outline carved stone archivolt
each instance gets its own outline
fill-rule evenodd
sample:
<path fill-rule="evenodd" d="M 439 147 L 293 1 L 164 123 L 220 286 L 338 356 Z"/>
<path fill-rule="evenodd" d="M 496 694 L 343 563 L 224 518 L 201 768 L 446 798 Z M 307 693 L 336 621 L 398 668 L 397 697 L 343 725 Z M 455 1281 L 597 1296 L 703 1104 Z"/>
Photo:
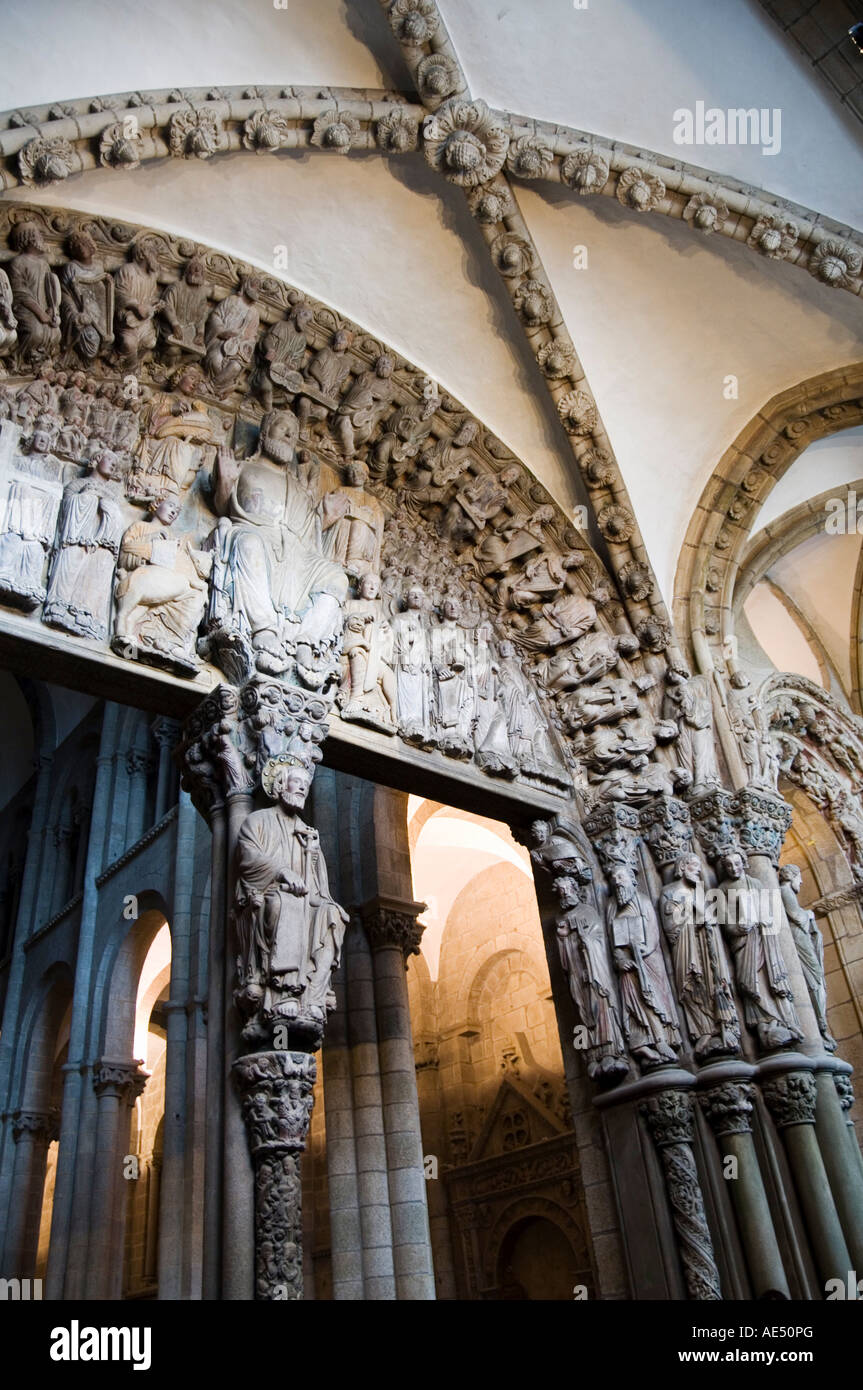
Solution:
<path fill-rule="evenodd" d="M 238 689 L 260 675 L 322 696 L 338 718 L 473 765 L 478 773 L 570 793 L 577 764 L 586 765 L 588 797 L 651 798 L 679 774 L 649 755 L 679 733 L 658 707 L 660 693 L 643 657 L 667 642 L 667 633 L 631 626 L 600 561 L 508 450 L 438 386 L 320 304 L 190 242 L 72 214 L 17 207 L 7 209 L 9 333 L 0 353 L 6 374 L 0 386 L 0 596 L 7 604 L 77 640 L 205 687 L 224 677 Z M 686 721 L 681 748 L 694 743 Z"/>

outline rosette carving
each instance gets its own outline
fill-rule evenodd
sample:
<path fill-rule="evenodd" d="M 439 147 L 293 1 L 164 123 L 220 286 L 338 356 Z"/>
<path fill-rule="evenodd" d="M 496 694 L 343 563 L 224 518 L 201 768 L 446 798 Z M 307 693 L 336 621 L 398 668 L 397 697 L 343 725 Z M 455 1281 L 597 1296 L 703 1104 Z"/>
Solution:
<path fill-rule="evenodd" d="M 49 139 L 38 137 L 23 147 L 18 156 L 18 166 L 22 182 L 28 185 L 44 186 L 65 180 L 74 169 L 75 155 L 72 145 L 66 140 L 61 138 Z"/>
<path fill-rule="evenodd" d="M 525 135 L 511 142 L 507 155 L 506 162 L 507 170 L 513 175 L 526 179 L 546 178 L 551 168 L 554 157 L 553 149 L 547 142 L 537 135 Z"/>
<path fill-rule="evenodd" d="M 854 279 L 860 275 L 863 253 L 853 244 L 826 237 L 818 244 L 810 255 L 809 264 L 810 273 L 816 278 L 833 288 L 848 288 Z"/>
<path fill-rule="evenodd" d="M 698 193 L 690 198 L 683 211 L 683 218 L 692 224 L 694 228 L 707 235 L 722 229 L 729 215 L 729 209 L 724 200 L 705 193 Z"/>
<path fill-rule="evenodd" d="M 390 24 L 397 38 L 403 43 L 411 47 L 420 47 L 433 38 L 439 28 L 440 20 L 434 0 L 395 0 L 389 13 Z"/>
<path fill-rule="evenodd" d="M 584 390 L 575 390 L 562 397 L 558 404 L 558 412 L 565 427 L 569 433 L 580 435 L 590 435 L 597 426 L 597 410 L 591 396 Z"/>
<path fill-rule="evenodd" d="M 289 125 L 286 116 L 279 112 L 260 110 L 249 117 L 244 124 L 243 144 L 246 149 L 253 150 L 259 154 L 275 151 L 288 143 L 289 133 Z"/>
<path fill-rule="evenodd" d="M 452 182 L 465 187 L 473 187 L 486 182 L 501 170 L 509 144 L 509 134 L 481 100 L 471 102 L 455 100 L 442 105 L 436 113 L 427 117 L 423 125 L 424 154 L 429 164 Z"/>
<path fill-rule="evenodd" d="M 396 107 L 376 123 L 376 137 L 378 146 L 386 152 L 395 153 L 406 153 L 417 149 L 419 135 L 419 129 L 417 121 L 408 112 Z"/>
<path fill-rule="evenodd" d="M 662 180 L 656 175 L 632 166 L 622 173 L 617 183 L 616 196 L 623 205 L 639 212 L 647 212 L 656 209 L 665 196 L 665 186 Z"/>
<path fill-rule="evenodd" d="M 315 121 L 311 138 L 312 144 L 323 149 L 330 149 L 343 155 L 348 153 L 360 132 L 360 124 L 356 117 L 349 113 L 341 112 L 334 109 L 323 112 Z"/>
<path fill-rule="evenodd" d="M 774 259 L 784 259 L 796 246 L 799 234 L 797 225 L 793 221 L 785 220 L 782 216 L 769 214 L 758 217 L 747 239 L 747 244 L 756 249 L 769 258 Z"/>
<path fill-rule="evenodd" d="M 581 195 L 600 193 L 608 181 L 610 169 L 608 161 L 601 153 L 594 149 L 583 149 L 572 152 L 564 157 L 560 171 L 562 182 Z"/>

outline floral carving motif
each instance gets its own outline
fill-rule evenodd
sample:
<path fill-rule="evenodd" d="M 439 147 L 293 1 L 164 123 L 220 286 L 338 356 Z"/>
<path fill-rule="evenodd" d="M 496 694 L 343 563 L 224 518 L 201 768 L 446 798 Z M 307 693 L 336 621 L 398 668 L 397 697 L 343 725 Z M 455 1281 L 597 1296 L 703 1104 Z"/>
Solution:
<path fill-rule="evenodd" d="M 393 153 L 406 153 L 417 149 L 419 130 L 417 121 L 404 110 L 396 107 L 378 121 L 376 127 L 376 135 L 378 146 L 385 151 Z"/>
<path fill-rule="evenodd" d="M 550 145 L 540 137 L 535 135 L 526 135 L 511 142 L 507 155 L 506 166 L 510 173 L 521 178 L 530 179 L 546 177 L 553 162 L 554 154 Z"/>
<path fill-rule="evenodd" d="M 594 149 L 582 149 L 571 152 L 562 160 L 560 172 L 562 182 L 582 196 L 601 192 L 608 180 L 610 171 L 608 161 L 601 153 Z"/>
<path fill-rule="evenodd" d="M 596 406 L 589 394 L 582 390 L 576 390 L 565 394 L 558 403 L 558 411 L 561 419 L 568 431 L 573 434 L 588 435 L 596 428 L 597 420 Z"/>
<path fill-rule="evenodd" d="M 810 255 L 809 266 L 810 273 L 827 285 L 837 288 L 848 288 L 854 278 L 860 274 L 863 255 L 857 247 L 849 243 L 830 238 L 822 239 Z"/>
<path fill-rule="evenodd" d="M 635 528 L 635 522 L 631 513 L 625 508 L 617 504 L 610 504 L 601 510 L 597 519 L 600 531 L 607 540 L 614 543 L 626 543 L 631 537 Z"/>
<path fill-rule="evenodd" d="M 798 229 L 796 224 L 777 215 L 770 214 L 760 216 L 753 226 L 747 239 L 747 244 L 756 249 L 769 258 L 774 259 L 784 259 L 796 245 L 798 238 Z"/>
<path fill-rule="evenodd" d="M 532 249 L 528 241 L 516 233 L 504 232 L 495 239 L 491 247 L 491 253 L 495 264 L 502 275 L 511 278 L 523 275 L 533 269 L 534 261 Z"/>
<path fill-rule="evenodd" d="M 103 167 L 134 169 L 140 165 L 142 139 L 136 118 L 128 118 L 105 128 L 100 137 L 99 158 Z"/>
<path fill-rule="evenodd" d="M 437 7 L 433 0 L 395 0 L 389 13 L 390 23 L 397 38 L 402 42 L 412 47 L 420 47 L 436 35 L 440 22 Z"/>
<path fill-rule="evenodd" d="M 607 451 L 596 449 L 592 449 L 581 457 L 580 464 L 585 476 L 588 485 L 594 487 L 602 487 L 609 486 L 615 478 L 615 468 L 613 459 Z"/>
<path fill-rule="evenodd" d="M 485 225 L 492 225 L 501 221 L 514 211 L 513 199 L 504 183 L 497 187 L 479 187 L 472 192 L 469 198 L 470 209 L 479 222 Z"/>
<path fill-rule="evenodd" d="M 486 182 L 500 170 L 504 163 L 509 142 L 509 134 L 497 121 L 483 101 L 468 102 L 456 100 L 449 102 L 427 118 L 423 125 L 424 152 L 430 165 L 459 186 L 473 187 Z"/>
<path fill-rule="evenodd" d="M 553 379 L 564 376 L 571 372 L 575 364 L 575 354 L 571 343 L 555 339 L 541 346 L 537 354 L 537 360 L 540 367 L 546 376 Z"/>
<path fill-rule="evenodd" d="M 185 110 L 177 112 L 171 117 L 169 132 L 169 147 L 173 157 L 207 159 L 219 151 L 224 144 L 224 133 L 217 115 L 211 108 L 205 107 L 198 110 Z"/>
<path fill-rule="evenodd" d="M 416 72 L 416 81 L 420 95 L 430 102 L 441 102 L 452 96 L 460 89 L 461 81 L 457 66 L 447 54 L 433 53 L 421 59 Z"/>
<path fill-rule="evenodd" d="M 529 277 L 520 284 L 513 298 L 514 307 L 522 316 L 527 324 L 532 327 L 547 323 L 552 315 L 552 303 L 550 293 L 541 281 Z"/>
<path fill-rule="evenodd" d="M 648 569 L 637 561 L 633 560 L 626 563 L 618 573 L 618 578 L 624 592 L 635 602 L 639 602 L 649 597 L 654 587 L 653 580 Z"/>
<path fill-rule="evenodd" d="M 729 215 L 728 205 L 722 199 L 705 193 L 698 193 L 690 198 L 683 211 L 683 218 L 691 223 L 698 230 L 707 235 L 722 229 Z"/>
<path fill-rule="evenodd" d="M 624 171 L 620 176 L 617 183 L 616 196 L 622 204 L 639 212 L 646 212 L 655 210 L 665 196 L 665 186 L 662 180 L 656 175 L 632 166 Z"/>
<path fill-rule="evenodd" d="M 330 149 L 342 154 L 347 154 L 360 132 L 359 121 L 352 114 L 331 109 L 321 114 L 315 121 L 310 143 L 323 149 Z"/>
<path fill-rule="evenodd" d="M 46 185 L 55 183 L 66 179 L 72 171 L 75 157 L 72 145 L 63 138 L 49 139 L 38 137 L 23 147 L 18 156 L 18 166 L 22 182 L 28 185 Z"/>
<path fill-rule="evenodd" d="M 243 144 L 245 148 L 260 154 L 274 151 L 288 143 L 289 127 L 286 117 L 283 113 L 260 110 L 249 117 L 244 124 Z"/>

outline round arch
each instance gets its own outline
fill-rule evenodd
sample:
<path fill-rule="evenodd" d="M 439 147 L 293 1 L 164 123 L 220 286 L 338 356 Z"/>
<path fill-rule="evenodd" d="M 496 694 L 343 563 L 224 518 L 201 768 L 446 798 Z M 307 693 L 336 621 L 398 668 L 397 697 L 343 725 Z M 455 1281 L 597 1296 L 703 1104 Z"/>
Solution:
<path fill-rule="evenodd" d="M 758 543 L 757 552 L 749 553 L 751 518 L 810 443 L 863 422 L 863 363 L 857 362 L 802 382 L 773 397 L 743 429 L 721 459 L 704 490 L 688 527 L 675 578 L 674 618 L 680 640 L 698 670 L 726 669 L 732 674 L 741 667 L 734 654 L 734 622 L 738 610 L 737 591 L 743 573 L 750 573 L 757 553 L 769 554 L 770 538 Z M 801 526 L 812 525 L 812 514 L 800 509 Z"/>

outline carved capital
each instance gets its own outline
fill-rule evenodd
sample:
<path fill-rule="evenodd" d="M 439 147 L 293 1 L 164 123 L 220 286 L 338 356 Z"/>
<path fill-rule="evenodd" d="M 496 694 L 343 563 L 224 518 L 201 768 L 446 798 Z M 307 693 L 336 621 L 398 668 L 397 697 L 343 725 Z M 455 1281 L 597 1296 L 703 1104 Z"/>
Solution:
<path fill-rule="evenodd" d="M 765 1100 L 774 1121 L 779 1128 L 815 1123 L 817 1090 L 815 1076 L 810 1072 L 792 1072 L 765 1083 L 762 1088 Z"/>
<path fill-rule="evenodd" d="M 173 749 L 179 741 L 181 734 L 181 725 L 179 721 L 165 716 L 158 716 L 150 726 L 154 738 L 160 748 Z"/>
<path fill-rule="evenodd" d="M 724 854 L 739 851 L 740 847 L 737 824 L 733 812 L 734 794 L 726 789 L 717 789 L 690 799 L 689 808 L 697 836 L 706 854 L 713 862 Z"/>
<path fill-rule="evenodd" d="M 390 947 L 398 947 L 406 957 L 419 953 L 424 926 L 417 919 L 426 909 L 426 904 L 378 897 L 363 905 L 358 911 L 373 951 Z"/>
<path fill-rule="evenodd" d="M 852 1082 L 850 1076 L 843 1074 L 834 1074 L 834 1083 L 839 1099 L 841 1107 L 846 1114 L 850 1110 L 854 1103 L 855 1097 Z"/>
<path fill-rule="evenodd" d="M 130 776 L 141 773 L 145 773 L 149 770 L 151 763 L 151 759 L 149 753 L 145 750 L 129 750 L 125 756 L 125 763 L 127 771 Z"/>
<path fill-rule="evenodd" d="M 316 1061 L 313 1054 L 297 1052 L 260 1052 L 242 1056 L 233 1065 L 233 1074 L 242 1098 L 242 1108 L 252 1155 L 302 1152 L 305 1146 L 313 1103 L 313 1091 L 316 1079 Z"/>
<path fill-rule="evenodd" d="M 436 1039 L 422 1039 L 415 1042 L 414 1047 L 415 1070 L 437 1069 L 439 1065 L 439 1046 Z"/>
<path fill-rule="evenodd" d="M 111 1095 L 123 1100 L 131 1106 L 142 1093 L 149 1078 L 149 1073 L 140 1070 L 140 1063 L 135 1061 L 129 1062 L 100 1061 L 94 1065 L 93 1085 L 97 1095 Z"/>
<path fill-rule="evenodd" d="M 729 1082 L 706 1091 L 699 1096 L 701 1107 L 713 1131 L 719 1137 L 752 1132 L 752 1120 L 754 1088 L 750 1083 L 733 1083 Z"/>
<path fill-rule="evenodd" d="M 690 1097 L 686 1091 L 666 1090 L 652 1097 L 641 1105 L 640 1111 L 646 1121 L 654 1142 L 659 1149 L 669 1145 L 691 1143 L 694 1136 L 692 1104 Z"/>
<path fill-rule="evenodd" d="M 712 861 L 732 852 L 765 855 L 777 866 L 786 833 L 791 822 L 792 812 L 790 807 L 778 793 L 746 787 L 734 794 L 726 789 L 718 789 L 691 799 L 689 806 L 699 840 Z"/>
<path fill-rule="evenodd" d="M 55 1108 L 51 1108 L 46 1111 L 19 1110 L 14 1113 L 12 1120 L 12 1131 L 14 1140 L 17 1144 L 25 1135 L 38 1143 L 48 1144 L 59 1137 L 60 1112 Z"/>
<path fill-rule="evenodd" d="M 237 793 L 251 794 L 259 784 L 266 764 L 276 762 L 292 763 L 312 771 L 322 757 L 321 746 L 328 733 L 328 701 L 269 677 L 255 676 L 240 689 L 225 685 L 217 686 L 186 721 L 182 730 L 183 783 L 204 816 L 227 797 Z"/>
<path fill-rule="evenodd" d="M 735 809 L 741 844 L 748 853 L 766 855 L 777 867 L 785 836 L 792 821 L 792 809 L 779 793 L 772 793 L 744 787 L 735 797 Z"/>
<path fill-rule="evenodd" d="M 610 804 L 605 803 L 595 808 L 584 823 L 584 829 L 595 849 L 606 872 L 615 867 L 626 866 L 634 871 L 637 866 L 637 848 L 640 826 L 638 811 L 630 807 L 616 803 Z"/>
<path fill-rule="evenodd" d="M 693 833 L 688 809 L 685 804 L 671 797 L 661 796 L 652 803 L 647 803 L 640 812 L 640 819 L 642 834 L 650 847 L 654 861 L 659 870 L 670 866 L 691 849 Z"/>

